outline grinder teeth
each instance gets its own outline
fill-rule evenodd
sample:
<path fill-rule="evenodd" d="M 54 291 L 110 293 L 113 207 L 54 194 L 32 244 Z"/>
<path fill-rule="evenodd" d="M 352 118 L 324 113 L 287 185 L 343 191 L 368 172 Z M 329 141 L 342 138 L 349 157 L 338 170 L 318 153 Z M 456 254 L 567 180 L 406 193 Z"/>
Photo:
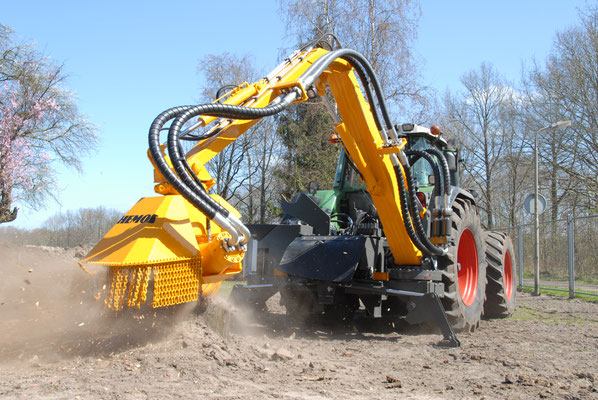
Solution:
<path fill-rule="evenodd" d="M 201 262 L 199 257 L 193 259 L 181 260 L 151 265 L 129 266 L 124 267 L 118 266 L 111 266 L 109 279 L 110 289 L 104 301 L 108 308 L 117 311 L 121 311 L 126 301 L 127 307 L 134 307 L 138 308 L 146 301 L 151 272 L 154 271 L 152 308 L 163 307 L 187 302 L 196 301 L 201 293 Z"/>

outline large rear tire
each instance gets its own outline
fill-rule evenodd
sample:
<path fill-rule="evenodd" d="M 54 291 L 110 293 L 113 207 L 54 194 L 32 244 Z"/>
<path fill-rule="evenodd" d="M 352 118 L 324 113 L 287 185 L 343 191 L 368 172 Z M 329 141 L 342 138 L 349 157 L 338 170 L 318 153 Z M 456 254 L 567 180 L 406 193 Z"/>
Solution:
<path fill-rule="evenodd" d="M 450 323 L 455 330 L 472 332 L 479 327 L 480 320 L 483 314 L 486 288 L 486 272 L 485 235 L 478 215 L 475 208 L 468 199 L 457 198 L 452 207 L 453 213 L 451 217 L 451 238 L 449 250 L 447 255 L 439 259 L 440 267 L 443 272 L 443 281 L 445 288 L 445 293 L 442 302 Z"/>
<path fill-rule="evenodd" d="M 484 308 L 484 315 L 488 318 L 503 318 L 511 316 L 515 310 L 516 286 L 516 267 L 514 247 L 510 238 L 506 234 L 495 232 L 488 232 L 486 238 L 487 281 L 486 294 L 487 299 Z"/>

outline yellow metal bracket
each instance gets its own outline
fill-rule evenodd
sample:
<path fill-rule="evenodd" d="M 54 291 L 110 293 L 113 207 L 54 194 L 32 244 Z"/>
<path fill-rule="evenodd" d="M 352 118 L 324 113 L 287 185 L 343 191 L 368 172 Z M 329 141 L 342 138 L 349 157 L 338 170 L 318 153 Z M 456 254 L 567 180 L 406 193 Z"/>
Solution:
<path fill-rule="evenodd" d="M 373 280 L 388 281 L 389 279 L 389 273 L 387 272 L 374 272 L 373 275 Z"/>
<path fill-rule="evenodd" d="M 406 144 L 406 143 L 405 139 L 401 139 L 399 143 L 391 143 L 383 145 L 380 147 L 378 147 L 378 153 L 382 155 L 389 154 L 395 154 L 401 152 L 404 148 Z"/>

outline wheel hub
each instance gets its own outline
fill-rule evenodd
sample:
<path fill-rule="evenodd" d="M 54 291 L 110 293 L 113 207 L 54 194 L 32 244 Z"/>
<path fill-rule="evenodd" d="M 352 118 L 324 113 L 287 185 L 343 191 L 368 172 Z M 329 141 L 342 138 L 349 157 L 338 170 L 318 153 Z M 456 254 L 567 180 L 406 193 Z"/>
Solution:
<path fill-rule="evenodd" d="M 458 270 L 458 284 L 461 297 L 465 305 L 468 306 L 472 305 L 475 299 L 477 293 L 479 269 L 478 262 L 478 255 L 477 248 L 474 236 L 471 230 L 465 229 L 460 236 L 457 254 L 457 261 L 460 266 Z"/>
<path fill-rule="evenodd" d="M 513 273 L 510 252 L 506 251 L 504 262 L 504 274 L 503 279 L 505 294 L 507 300 L 511 300 L 513 292 L 512 288 L 513 282 Z"/>

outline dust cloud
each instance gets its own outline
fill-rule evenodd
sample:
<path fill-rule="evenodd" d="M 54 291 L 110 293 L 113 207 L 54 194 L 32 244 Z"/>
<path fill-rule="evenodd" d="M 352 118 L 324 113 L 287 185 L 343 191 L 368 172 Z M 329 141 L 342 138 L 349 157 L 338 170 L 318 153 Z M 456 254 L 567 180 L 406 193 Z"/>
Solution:
<path fill-rule="evenodd" d="M 102 274 L 91 275 L 80 268 L 74 256 L 79 258 L 83 255 L 55 248 L 31 246 L 22 247 L 0 242 L 0 273 L 3 278 L 0 282 L 0 320 L 2 324 L 0 331 L 0 361 L 54 360 L 67 357 L 86 356 L 106 356 L 126 349 L 143 345 L 166 335 L 174 320 L 185 313 L 182 308 L 157 312 L 151 309 L 133 310 L 118 314 L 107 309 L 102 302 L 95 297 L 106 281 Z"/>

